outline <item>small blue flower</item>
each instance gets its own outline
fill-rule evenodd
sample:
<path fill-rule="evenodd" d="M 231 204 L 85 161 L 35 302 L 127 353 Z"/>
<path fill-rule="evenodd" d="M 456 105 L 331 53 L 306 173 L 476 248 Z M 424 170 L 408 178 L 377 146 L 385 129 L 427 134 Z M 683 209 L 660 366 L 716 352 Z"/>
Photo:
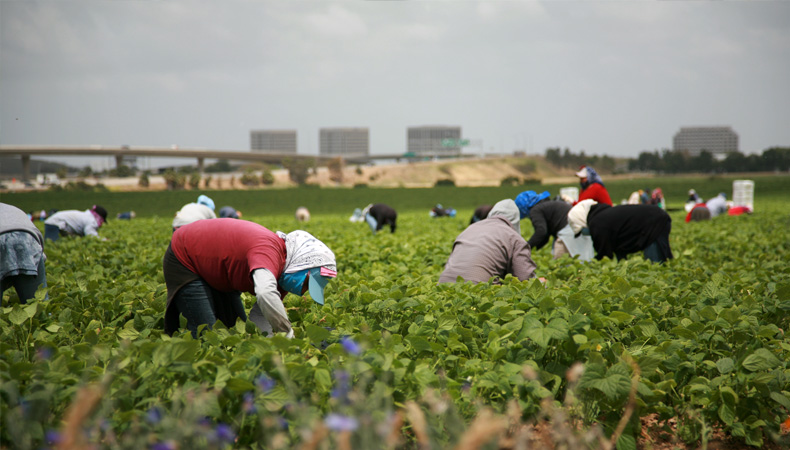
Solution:
<path fill-rule="evenodd" d="M 45 439 L 47 443 L 56 444 L 60 442 L 61 440 L 61 436 L 59 432 L 51 429 L 47 431 L 45 435 Z"/>
<path fill-rule="evenodd" d="M 160 442 L 156 443 L 151 446 L 151 450 L 176 450 L 177 446 L 175 442 L 170 440 L 162 442 Z"/>
<path fill-rule="evenodd" d="M 260 389 L 265 393 L 273 389 L 276 384 L 275 380 L 271 379 L 271 378 L 264 374 L 256 378 L 256 386 Z"/>
<path fill-rule="evenodd" d="M 350 378 L 348 372 L 341 370 L 336 370 L 335 373 L 335 378 L 336 384 L 334 388 L 331 393 L 331 397 L 336 398 L 342 400 L 346 400 L 348 394 L 350 390 L 349 380 Z"/>
<path fill-rule="evenodd" d="M 41 347 L 37 349 L 36 355 L 39 360 L 47 360 L 51 357 L 53 352 L 51 348 L 47 347 Z"/>
<path fill-rule="evenodd" d="M 218 441 L 221 442 L 230 443 L 234 441 L 236 437 L 235 433 L 232 428 L 228 425 L 223 423 L 219 423 L 215 429 L 215 435 Z"/>
<path fill-rule="evenodd" d="M 359 425 L 359 423 L 357 419 L 353 417 L 341 415 L 342 414 L 330 413 L 325 419 L 325 423 L 328 428 L 334 431 L 353 431 L 357 429 Z"/>
<path fill-rule="evenodd" d="M 355 356 L 360 354 L 362 350 L 359 344 L 357 343 L 351 338 L 347 336 L 342 337 L 340 342 L 344 350 L 348 353 Z"/>
<path fill-rule="evenodd" d="M 254 395 L 251 391 L 244 394 L 243 405 L 242 407 L 244 412 L 248 414 L 253 414 L 257 412 L 257 409 L 254 402 Z"/>
<path fill-rule="evenodd" d="M 146 414 L 146 418 L 147 422 L 151 424 L 155 424 L 159 423 L 162 419 L 162 410 L 158 407 L 153 407 L 148 410 Z"/>

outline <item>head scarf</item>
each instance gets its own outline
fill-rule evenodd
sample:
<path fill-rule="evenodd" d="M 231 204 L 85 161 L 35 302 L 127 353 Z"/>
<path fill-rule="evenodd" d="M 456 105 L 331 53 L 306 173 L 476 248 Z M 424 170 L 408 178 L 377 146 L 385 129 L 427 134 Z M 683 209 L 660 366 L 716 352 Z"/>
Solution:
<path fill-rule="evenodd" d="M 285 240 L 286 250 L 286 257 L 284 273 L 292 273 L 307 269 L 318 267 L 326 267 L 336 272 L 336 261 L 334 253 L 322 242 L 306 231 L 301 230 L 297 230 L 290 233 L 277 232 L 278 236 Z"/>
<path fill-rule="evenodd" d="M 197 200 L 197 203 L 200 204 L 204 205 L 211 209 L 212 211 L 215 209 L 215 205 L 212 199 L 205 195 L 200 195 Z"/>
<path fill-rule="evenodd" d="M 542 200 L 550 197 L 550 194 L 547 190 L 538 195 L 535 191 L 529 190 L 521 193 L 516 197 L 515 202 L 519 210 L 521 220 L 529 216 L 530 209 Z"/>
<path fill-rule="evenodd" d="M 587 218 L 591 207 L 597 203 L 596 201 L 589 199 L 579 201 L 568 213 L 568 222 L 574 234 L 577 235 L 581 232 L 583 228 L 587 228 Z"/>
<path fill-rule="evenodd" d="M 301 287 L 308 272 L 310 273 L 308 288 L 313 300 L 322 305 L 324 304 L 323 290 L 328 282 L 328 278 L 333 278 L 337 276 L 335 255 L 325 244 L 306 231 L 298 230 L 290 233 L 284 233 L 277 230 L 277 235 L 285 241 L 286 249 L 286 258 L 284 271 L 278 282 L 290 292 L 301 295 Z"/>
<path fill-rule="evenodd" d="M 595 169 L 589 166 L 585 166 L 584 168 L 587 174 L 587 182 L 580 182 L 582 189 L 586 189 L 590 184 L 597 183 L 601 185 L 601 186 L 605 186 L 599 174 L 598 175 Z"/>
<path fill-rule="evenodd" d="M 486 218 L 491 218 L 497 216 L 501 216 L 505 218 L 510 222 L 512 227 L 520 234 L 521 233 L 520 226 L 520 215 L 519 210 L 515 202 L 511 199 L 504 199 L 495 204 Z"/>
<path fill-rule="evenodd" d="M 102 206 L 97 205 L 93 205 L 90 211 L 96 220 L 99 228 L 106 222 L 107 212 Z"/>

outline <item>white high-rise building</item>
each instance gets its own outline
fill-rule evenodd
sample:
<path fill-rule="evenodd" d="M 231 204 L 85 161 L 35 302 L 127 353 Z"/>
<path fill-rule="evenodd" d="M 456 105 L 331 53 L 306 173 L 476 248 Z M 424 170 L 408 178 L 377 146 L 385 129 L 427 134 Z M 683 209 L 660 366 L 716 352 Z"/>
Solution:
<path fill-rule="evenodd" d="M 360 127 L 358 128 L 321 128 L 319 131 L 319 152 L 321 156 L 369 156 L 369 129 Z"/>
<path fill-rule="evenodd" d="M 452 126 L 432 125 L 430 126 L 422 126 L 408 127 L 407 132 L 407 151 L 416 156 L 457 156 L 461 154 L 461 126 Z"/>
<path fill-rule="evenodd" d="M 673 150 L 678 151 L 688 151 L 690 155 L 697 156 L 704 150 L 710 153 L 722 155 L 733 152 L 739 152 L 738 135 L 730 126 L 711 126 L 709 127 L 681 127 L 680 131 L 676 133 L 673 139 Z"/>
<path fill-rule="evenodd" d="M 297 153 L 297 130 L 252 130 L 250 134 L 251 142 L 251 150 L 258 152 L 283 153 Z"/>

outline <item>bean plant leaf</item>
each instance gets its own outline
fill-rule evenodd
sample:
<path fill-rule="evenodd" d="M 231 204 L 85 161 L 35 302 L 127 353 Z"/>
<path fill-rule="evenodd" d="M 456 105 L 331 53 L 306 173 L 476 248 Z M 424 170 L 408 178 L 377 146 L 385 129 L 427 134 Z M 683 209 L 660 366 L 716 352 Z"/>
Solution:
<path fill-rule="evenodd" d="M 780 363 L 779 359 L 767 349 L 762 348 L 757 350 L 753 353 L 745 358 L 742 364 L 745 369 L 753 372 L 763 370 L 769 370 L 777 367 Z"/>
<path fill-rule="evenodd" d="M 716 361 L 716 366 L 721 374 L 726 374 L 732 372 L 735 367 L 735 364 L 732 358 L 726 357 Z"/>

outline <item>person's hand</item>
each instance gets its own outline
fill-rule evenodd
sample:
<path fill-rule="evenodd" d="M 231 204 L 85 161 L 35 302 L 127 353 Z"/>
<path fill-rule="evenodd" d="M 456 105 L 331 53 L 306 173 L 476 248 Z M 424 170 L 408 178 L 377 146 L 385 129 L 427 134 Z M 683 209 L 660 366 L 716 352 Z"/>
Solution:
<path fill-rule="evenodd" d="M 540 277 L 538 278 L 541 283 L 546 284 L 547 282 L 546 278 L 544 277 Z"/>

